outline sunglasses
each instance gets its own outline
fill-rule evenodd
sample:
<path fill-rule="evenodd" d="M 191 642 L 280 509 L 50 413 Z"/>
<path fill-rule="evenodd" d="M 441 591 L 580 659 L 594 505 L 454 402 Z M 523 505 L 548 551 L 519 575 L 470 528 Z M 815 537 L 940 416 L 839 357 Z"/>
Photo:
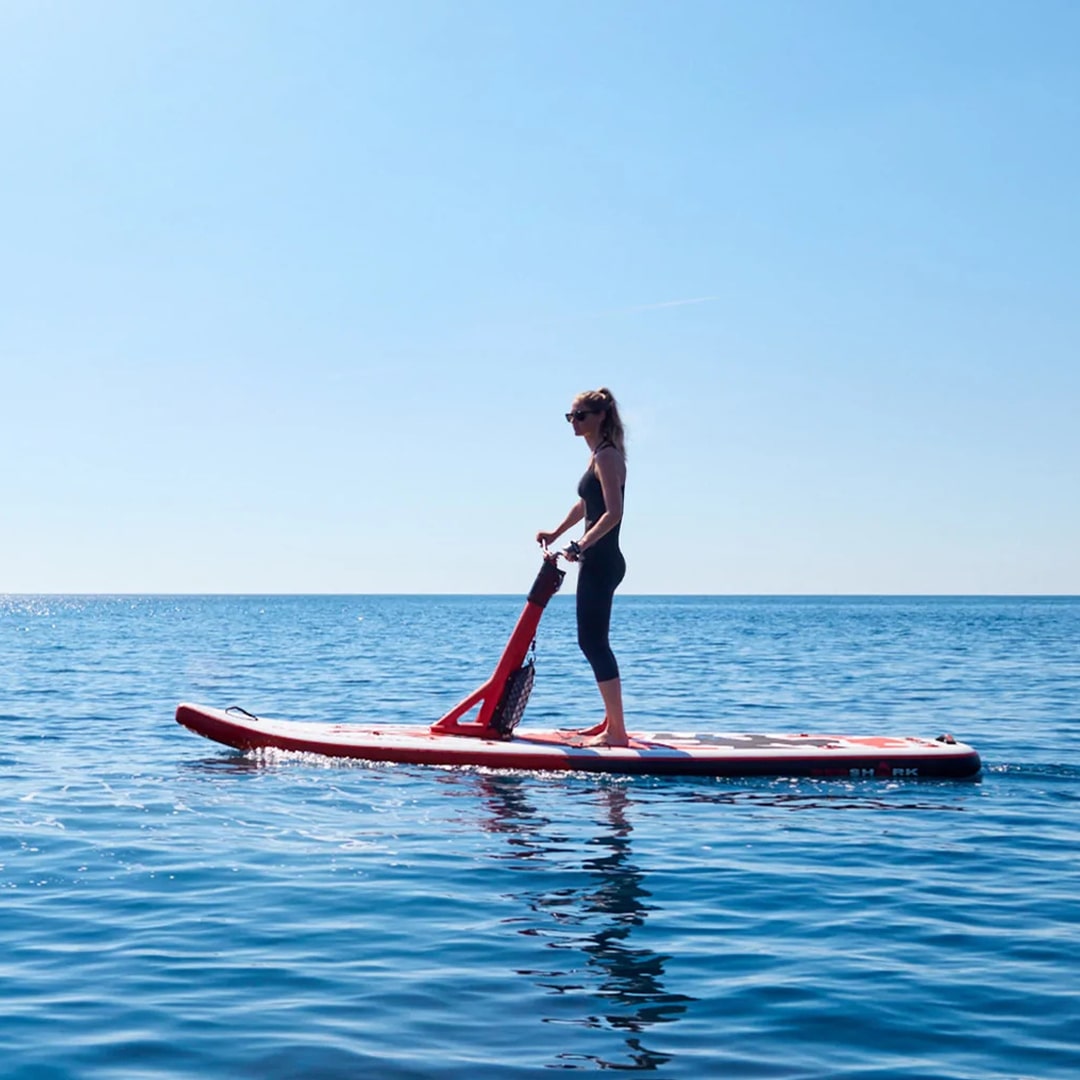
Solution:
<path fill-rule="evenodd" d="M 565 417 L 568 422 L 580 421 L 590 415 L 596 415 L 600 410 L 576 410 L 571 412 L 566 413 Z"/>

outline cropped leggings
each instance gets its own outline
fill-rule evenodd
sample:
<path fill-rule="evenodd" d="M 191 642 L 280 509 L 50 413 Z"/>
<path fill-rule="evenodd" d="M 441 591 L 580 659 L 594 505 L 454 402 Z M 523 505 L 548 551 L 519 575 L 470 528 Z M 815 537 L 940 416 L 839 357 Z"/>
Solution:
<path fill-rule="evenodd" d="M 582 563 L 577 582 L 576 603 L 578 644 L 592 668 L 597 682 L 605 682 L 619 677 L 618 665 L 609 643 L 610 619 L 614 592 L 625 576 L 626 564 L 618 546 L 608 551 L 599 546 L 588 552 Z"/>

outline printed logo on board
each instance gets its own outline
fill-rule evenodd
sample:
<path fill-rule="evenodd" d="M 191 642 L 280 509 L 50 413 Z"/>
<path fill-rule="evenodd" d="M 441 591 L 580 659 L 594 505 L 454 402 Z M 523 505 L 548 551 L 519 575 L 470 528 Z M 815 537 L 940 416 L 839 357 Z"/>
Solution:
<path fill-rule="evenodd" d="M 852 767 L 849 771 L 850 778 L 869 778 L 886 776 L 916 778 L 920 775 L 917 767 L 890 767 L 886 765 L 878 768 Z"/>

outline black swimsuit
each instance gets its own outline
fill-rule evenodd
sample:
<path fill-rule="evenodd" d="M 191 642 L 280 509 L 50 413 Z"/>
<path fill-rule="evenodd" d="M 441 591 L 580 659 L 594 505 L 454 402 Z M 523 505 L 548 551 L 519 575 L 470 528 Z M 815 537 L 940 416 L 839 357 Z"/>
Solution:
<path fill-rule="evenodd" d="M 619 546 L 620 522 L 587 549 L 583 556 L 578 576 L 576 599 L 577 607 L 578 642 L 599 683 L 619 677 L 619 669 L 609 643 L 610 618 L 614 591 L 625 577 L 626 563 Z M 584 500 L 586 532 L 606 511 L 601 483 L 591 463 L 578 486 L 578 494 Z"/>

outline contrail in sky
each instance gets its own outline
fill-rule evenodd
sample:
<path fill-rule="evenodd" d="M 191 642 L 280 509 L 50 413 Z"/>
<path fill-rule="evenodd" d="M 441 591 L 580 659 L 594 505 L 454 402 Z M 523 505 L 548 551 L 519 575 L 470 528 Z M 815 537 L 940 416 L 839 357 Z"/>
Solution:
<path fill-rule="evenodd" d="M 619 308 L 613 308 L 584 312 L 554 320 L 556 322 L 563 322 L 568 319 L 595 318 L 608 317 L 616 315 L 627 314 L 699 304 L 712 301 L 721 300 L 720 296 L 711 295 L 699 297 L 681 299 Z"/>
<path fill-rule="evenodd" d="M 718 296 L 705 296 L 701 297 L 681 299 L 616 309 L 611 309 L 597 313 L 605 315 L 634 313 L 703 303 L 720 299 Z"/>
<path fill-rule="evenodd" d="M 696 298 L 682 299 L 650 304 L 624 309 L 630 311 L 640 311 L 696 304 L 719 299 L 717 296 L 705 296 Z"/>

